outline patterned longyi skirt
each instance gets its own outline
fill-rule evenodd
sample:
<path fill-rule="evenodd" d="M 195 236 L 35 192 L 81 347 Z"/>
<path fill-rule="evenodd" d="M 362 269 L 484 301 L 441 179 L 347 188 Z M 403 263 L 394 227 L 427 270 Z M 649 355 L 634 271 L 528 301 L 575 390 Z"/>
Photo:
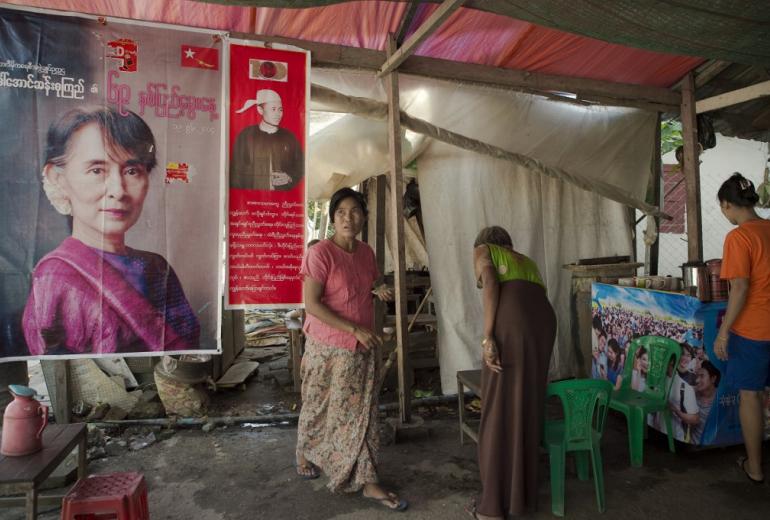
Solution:
<path fill-rule="evenodd" d="M 352 352 L 348 350 L 324 344 L 307 337 L 306 345 L 301 367 L 302 383 L 302 408 L 300 413 L 297 437 L 297 454 L 304 454 L 305 458 L 320 468 L 329 478 L 328 488 L 333 492 L 356 492 L 366 484 L 379 482 L 376 470 L 379 446 L 378 411 L 375 383 L 377 371 L 377 350 Z"/>

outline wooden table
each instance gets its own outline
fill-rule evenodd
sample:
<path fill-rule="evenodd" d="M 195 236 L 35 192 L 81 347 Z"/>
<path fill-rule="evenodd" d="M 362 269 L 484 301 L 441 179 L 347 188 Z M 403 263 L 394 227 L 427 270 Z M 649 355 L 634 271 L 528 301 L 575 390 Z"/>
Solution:
<path fill-rule="evenodd" d="M 458 407 L 458 412 L 460 424 L 460 439 L 461 445 L 464 444 L 464 435 L 467 435 L 478 444 L 478 431 L 465 419 L 465 397 L 464 388 L 466 387 L 470 390 L 477 396 L 481 396 L 481 370 L 457 371 Z"/>
<path fill-rule="evenodd" d="M 46 427 L 43 434 L 43 449 L 31 455 L 15 457 L 0 455 L 0 493 L 7 495 L 24 493 L 26 497 L 0 499 L 0 507 L 9 507 L 26 505 L 26 520 L 33 520 L 37 519 L 38 488 L 72 451 L 78 445 L 78 479 L 85 478 L 86 466 L 87 429 L 84 423 L 77 424 L 51 424 Z M 41 502 L 50 503 L 61 503 L 62 496 L 41 497 Z"/>

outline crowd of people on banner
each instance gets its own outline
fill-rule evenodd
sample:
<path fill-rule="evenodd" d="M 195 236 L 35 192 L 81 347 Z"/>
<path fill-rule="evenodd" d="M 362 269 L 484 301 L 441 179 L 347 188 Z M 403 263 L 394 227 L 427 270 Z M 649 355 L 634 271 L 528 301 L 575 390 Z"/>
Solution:
<path fill-rule="evenodd" d="M 701 327 L 675 319 L 664 319 L 647 312 L 638 312 L 619 305 L 599 306 L 595 304 L 592 313 L 592 378 L 608 380 L 617 388 L 621 386 L 630 343 L 635 338 L 652 335 L 674 339 L 681 346 L 681 354 L 678 366 L 669 368 L 669 377 L 673 379 L 669 399 L 675 438 L 685 443 L 700 444 L 705 443 L 704 430 L 713 406 L 721 378 L 720 372 L 709 359 L 703 346 L 703 332 Z M 631 388 L 638 391 L 644 391 L 649 364 L 648 352 L 642 346 L 632 359 Z M 666 431 L 661 416 L 655 415 L 652 422 L 657 429 Z"/>

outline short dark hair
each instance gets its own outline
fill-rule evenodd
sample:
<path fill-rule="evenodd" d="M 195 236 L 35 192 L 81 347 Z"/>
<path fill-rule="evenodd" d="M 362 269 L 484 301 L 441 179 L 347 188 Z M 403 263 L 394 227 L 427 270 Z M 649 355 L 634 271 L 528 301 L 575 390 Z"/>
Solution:
<path fill-rule="evenodd" d="M 484 244 L 492 244 L 505 247 L 513 248 L 513 242 L 508 232 L 503 228 L 499 226 L 491 226 L 482 229 L 478 234 L 474 242 L 474 248 Z"/>
<path fill-rule="evenodd" d="M 344 199 L 353 198 L 363 211 L 365 217 L 368 216 L 367 204 L 364 195 L 350 188 L 346 187 L 335 192 L 330 199 L 329 214 L 330 221 L 334 223 L 334 215 L 339 205 Z"/>
<path fill-rule="evenodd" d="M 320 239 L 311 239 L 311 240 L 307 242 L 306 248 L 309 248 L 313 246 L 321 241 Z"/>
<path fill-rule="evenodd" d="M 149 173 L 157 165 L 155 140 L 151 130 L 144 120 L 132 111 L 122 116 L 115 108 L 105 106 L 92 106 L 73 109 L 65 113 L 48 128 L 44 164 L 51 164 L 57 166 L 65 166 L 68 150 L 68 145 L 74 133 L 89 124 L 95 123 L 100 127 L 104 135 L 105 143 L 111 147 L 124 149 L 134 155 Z"/>
<path fill-rule="evenodd" d="M 701 363 L 701 368 L 706 370 L 709 374 L 709 376 L 715 378 L 714 387 L 718 387 L 721 379 L 721 374 L 719 370 L 708 360 L 703 360 Z"/>
<path fill-rule="evenodd" d="M 759 200 L 759 196 L 756 192 L 753 183 L 738 172 L 734 172 L 732 176 L 723 183 L 718 191 L 717 196 L 720 203 L 727 202 L 738 207 L 751 208 L 755 206 Z"/>

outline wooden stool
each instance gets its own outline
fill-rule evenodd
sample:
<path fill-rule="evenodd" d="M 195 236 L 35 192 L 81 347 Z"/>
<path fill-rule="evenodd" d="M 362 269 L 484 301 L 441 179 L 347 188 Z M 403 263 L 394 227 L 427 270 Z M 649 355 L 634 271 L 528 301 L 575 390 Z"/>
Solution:
<path fill-rule="evenodd" d="M 457 371 L 458 405 L 458 412 L 460 424 L 460 439 L 461 445 L 464 444 L 464 435 L 466 434 L 474 441 L 478 443 L 478 431 L 469 424 L 466 420 L 465 413 L 465 387 L 472 391 L 476 396 L 480 396 L 481 390 L 481 370 Z"/>
<path fill-rule="evenodd" d="M 111 515 L 118 520 L 149 520 L 146 485 L 142 474 L 132 472 L 92 475 L 79 481 L 64 498 L 62 509 L 61 520 L 84 520 L 98 514 L 100 519 L 107 518 Z"/>

